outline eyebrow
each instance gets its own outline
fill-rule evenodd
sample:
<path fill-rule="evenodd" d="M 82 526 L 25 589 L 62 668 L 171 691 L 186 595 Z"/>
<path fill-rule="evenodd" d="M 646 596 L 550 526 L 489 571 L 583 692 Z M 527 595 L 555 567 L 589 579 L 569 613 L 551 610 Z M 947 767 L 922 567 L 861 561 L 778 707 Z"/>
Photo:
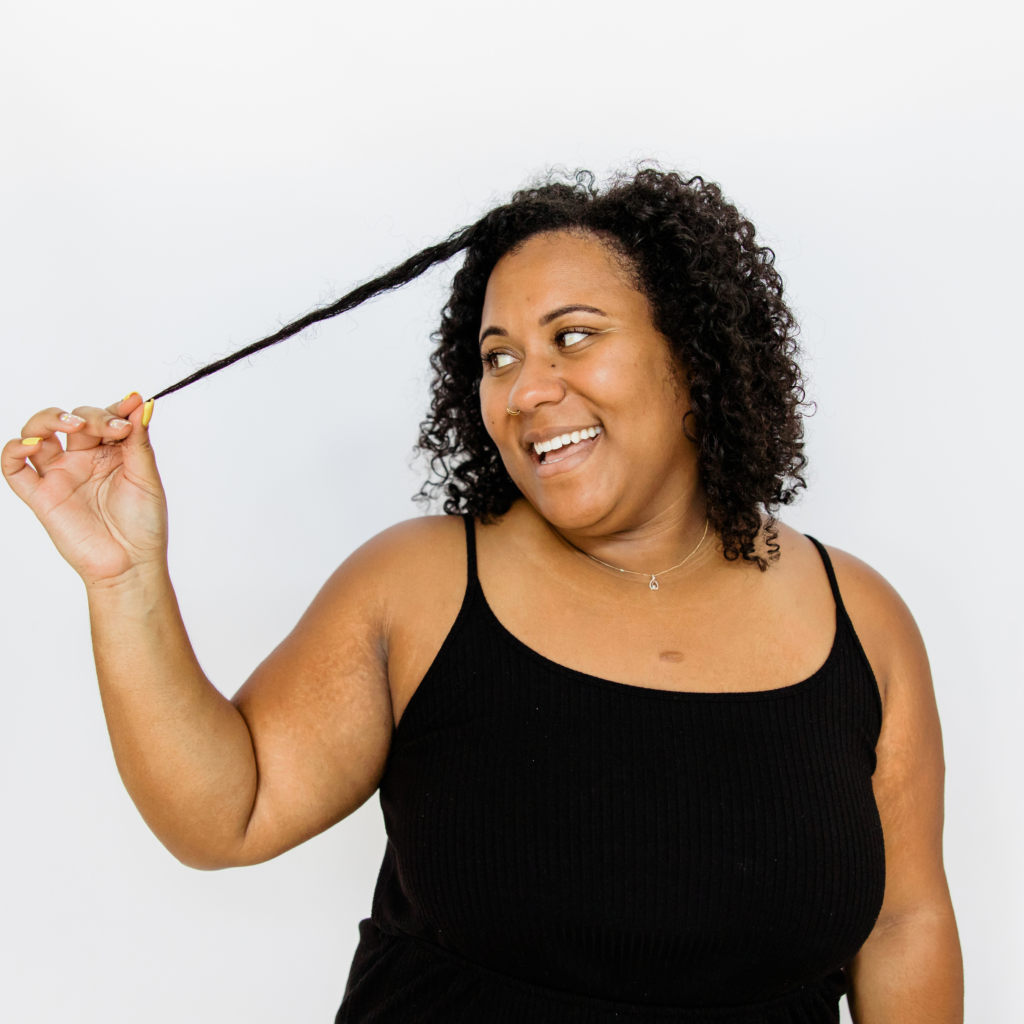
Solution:
<path fill-rule="evenodd" d="M 575 312 L 584 312 L 606 317 L 610 314 L 596 307 L 584 304 L 570 304 L 551 311 L 539 319 L 539 326 L 545 326 L 567 314 Z M 490 336 L 494 335 L 507 337 L 508 333 L 505 329 L 491 325 L 482 334 L 480 338 L 480 344 Z"/>
<path fill-rule="evenodd" d="M 571 304 L 556 309 L 550 312 L 541 318 L 539 322 L 541 326 L 549 324 L 560 317 L 569 313 L 576 312 L 586 312 L 606 317 L 609 315 L 599 308 L 583 304 Z"/>

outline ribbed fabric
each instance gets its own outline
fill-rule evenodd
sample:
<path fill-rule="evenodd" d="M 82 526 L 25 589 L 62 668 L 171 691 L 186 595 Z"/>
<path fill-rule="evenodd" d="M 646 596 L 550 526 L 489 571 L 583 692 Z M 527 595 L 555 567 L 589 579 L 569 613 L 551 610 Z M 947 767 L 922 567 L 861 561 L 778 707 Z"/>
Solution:
<path fill-rule="evenodd" d="M 562 667 L 531 650 L 506 630 L 489 609 L 477 577 L 474 526 L 467 518 L 468 584 L 460 614 L 397 727 L 380 793 L 389 840 L 369 920 L 361 923 L 361 939 L 336 1024 L 447 1022 L 514 1024 L 668 1024 L 821 1024 L 838 1021 L 838 999 L 846 989 L 842 968 L 871 933 L 884 892 L 884 841 L 871 785 L 882 712 L 875 680 L 842 602 L 828 555 L 818 542 L 836 601 L 835 640 L 824 666 L 802 683 L 767 691 L 715 694 L 666 691 L 615 683 Z"/>

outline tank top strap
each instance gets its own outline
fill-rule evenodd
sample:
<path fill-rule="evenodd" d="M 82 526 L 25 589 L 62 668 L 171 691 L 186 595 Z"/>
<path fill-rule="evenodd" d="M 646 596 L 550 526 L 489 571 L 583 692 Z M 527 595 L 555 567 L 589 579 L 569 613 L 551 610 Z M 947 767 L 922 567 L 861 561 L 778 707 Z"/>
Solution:
<path fill-rule="evenodd" d="M 843 602 L 832 562 L 824 545 L 811 535 L 805 535 L 815 546 L 823 562 L 827 575 L 837 610 L 845 615 L 846 611 Z"/>
<path fill-rule="evenodd" d="M 476 551 L 475 516 L 467 512 L 463 517 L 466 533 L 467 557 L 467 590 L 473 589 L 474 582 L 477 581 L 477 562 Z"/>

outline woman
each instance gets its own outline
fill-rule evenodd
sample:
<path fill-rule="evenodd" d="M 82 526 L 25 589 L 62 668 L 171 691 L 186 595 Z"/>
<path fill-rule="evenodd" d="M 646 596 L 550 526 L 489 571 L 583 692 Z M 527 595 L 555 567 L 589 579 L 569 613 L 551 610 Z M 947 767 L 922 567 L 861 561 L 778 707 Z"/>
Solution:
<path fill-rule="evenodd" d="M 924 647 L 909 612 L 884 580 L 860 561 L 781 526 L 772 514 L 802 486 L 801 374 L 795 361 L 794 326 L 770 252 L 716 186 L 646 169 L 601 191 L 584 175 L 521 192 L 468 229 L 246 352 L 397 285 L 465 249 L 436 341 L 432 410 L 421 435 L 449 514 L 402 523 L 371 540 L 336 571 L 293 631 L 228 702 L 202 674 L 184 629 L 167 572 L 165 503 L 147 428 L 153 405 L 134 393 L 106 409 L 43 410 L 3 450 L 3 472 L 87 584 L 100 686 L 117 764 L 135 804 L 156 834 L 183 863 L 207 869 L 264 862 L 333 825 L 380 789 L 389 838 L 370 921 L 365 921 L 338 1022 L 834 1022 L 845 990 L 857 1022 L 961 1021 L 960 949 L 941 858 L 943 768 L 940 731 Z"/>

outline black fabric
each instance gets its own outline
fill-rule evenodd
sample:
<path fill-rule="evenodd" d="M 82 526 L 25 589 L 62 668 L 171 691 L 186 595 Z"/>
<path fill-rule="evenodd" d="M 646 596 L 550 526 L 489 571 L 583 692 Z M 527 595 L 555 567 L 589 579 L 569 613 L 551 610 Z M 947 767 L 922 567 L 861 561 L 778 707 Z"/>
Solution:
<path fill-rule="evenodd" d="M 680 693 L 611 682 L 557 665 L 523 645 L 493 616 L 477 579 L 473 523 L 467 518 L 468 582 L 462 611 L 396 729 L 380 794 L 389 839 L 369 920 L 365 921 L 337 1024 L 448 1022 L 515 1024 L 667 1024 L 821 1024 L 838 1021 L 838 1000 L 846 988 L 842 969 L 873 929 L 884 891 L 884 847 L 871 781 L 882 714 L 877 686 L 840 596 L 828 555 L 817 541 L 837 605 L 835 639 L 826 663 L 807 680 L 781 689 L 726 694 Z"/>

